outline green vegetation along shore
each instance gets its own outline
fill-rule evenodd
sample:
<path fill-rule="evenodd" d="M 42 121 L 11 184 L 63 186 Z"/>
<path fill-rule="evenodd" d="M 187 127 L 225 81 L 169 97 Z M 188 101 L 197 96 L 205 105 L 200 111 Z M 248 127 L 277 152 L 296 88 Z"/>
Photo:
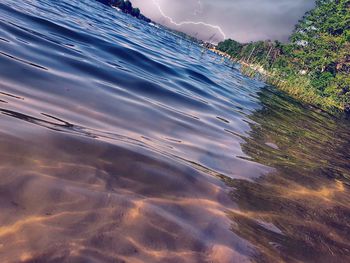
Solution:
<path fill-rule="evenodd" d="M 272 84 L 285 91 L 304 102 L 312 104 L 327 110 L 343 110 L 350 113 L 350 0 L 316 0 L 316 7 L 305 15 L 296 26 L 288 44 L 277 41 L 261 41 L 242 44 L 234 40 L 229 39 L 219 43 L 217 49 L 229 55 L 234 59 L 241 62 L 245 71 L 249 74 L 260 73 L 268 83 Z"/>

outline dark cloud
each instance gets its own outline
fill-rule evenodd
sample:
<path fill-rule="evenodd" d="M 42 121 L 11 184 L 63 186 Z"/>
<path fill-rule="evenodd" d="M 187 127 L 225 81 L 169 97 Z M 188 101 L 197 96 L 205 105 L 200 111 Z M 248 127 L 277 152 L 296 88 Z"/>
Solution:
<path fill-rule="evenodd" d="M 314 0 L 200 0 L 154 0 L 159 2 L 164 12 L 178 22 L 191 20 L 196 21 L 201 21 L 215 25 L 219 25 L 226 34 L 227 38 L 232 38 L 244 42 L 267 39 L 287 40 L 289 35 L 297 22 L 307 10 L 311 9 L 314 5 Z M 168 19 L 162 17 L 159 11 L 152 0 L 132 0 L 134 5 L 140 7 L 144 14 L 148 16 L 155 21 L 168 26 L 185 32 L 206 39 L 216 33 L 216 40 L 222 36 L 214 29 L 200 25 L 186 25 L 179 27 L 171 24 Z"/>

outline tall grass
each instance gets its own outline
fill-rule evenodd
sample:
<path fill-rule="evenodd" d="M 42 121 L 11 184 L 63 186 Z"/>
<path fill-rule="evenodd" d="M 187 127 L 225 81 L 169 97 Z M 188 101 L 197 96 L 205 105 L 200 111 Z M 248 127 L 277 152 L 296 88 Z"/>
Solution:
<path fill-rule="evenodd" d="M 344 107 L 344 103 L 343 103 L 336 98 L 329 96 L 325 96 L 321 94 L 311 86 L 310 80 L 308 76 L 302 75 L 291 75 L 285 76 L 277 70 L 271 71 L 267 71 L 258 65 L 246 64 L 241 64 L 242 73 L 251 77 L 257 77 L 261 79 L 267 83 L 272 85 L 285 92 L 294 98 L 304 103 L 316 106 L 328 112 L 334 113 L 343 111 Z"/>

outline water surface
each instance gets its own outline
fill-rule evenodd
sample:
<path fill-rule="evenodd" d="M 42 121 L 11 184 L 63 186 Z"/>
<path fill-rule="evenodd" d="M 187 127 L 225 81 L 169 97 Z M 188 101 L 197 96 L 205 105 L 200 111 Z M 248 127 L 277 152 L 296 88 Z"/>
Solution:
<path fill-rule="evenodd" d="M 174 34 L 129 17 L 95 1 L 3 0 L 0 6 L 0 262 L 342 262 L 348 262 L 350 258 L 350 199 L 349 190 L 350 166 L 349 143 L 350 133 L 348 120 L 340 120 L 301 105 L 272 88 L 242 75 L 237 66 Z"/>

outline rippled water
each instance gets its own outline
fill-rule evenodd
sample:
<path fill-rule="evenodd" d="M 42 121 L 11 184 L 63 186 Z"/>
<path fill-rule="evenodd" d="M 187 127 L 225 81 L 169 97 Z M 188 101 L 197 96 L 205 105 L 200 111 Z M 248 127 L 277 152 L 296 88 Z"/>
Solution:
<path fill-rule="evenodd" d="M 239 66 L 231 64 L 176 35 L 134 19 L 94 1 L 1 0 L 0 8 L 0 262 L 292 262 L 350 262 L 350 199 L 349 190 L 350 168 L 350 131 L 349 120 L 340 120 L 301 105 L 261 82 L 244 77 L 239 71 Z"/>

